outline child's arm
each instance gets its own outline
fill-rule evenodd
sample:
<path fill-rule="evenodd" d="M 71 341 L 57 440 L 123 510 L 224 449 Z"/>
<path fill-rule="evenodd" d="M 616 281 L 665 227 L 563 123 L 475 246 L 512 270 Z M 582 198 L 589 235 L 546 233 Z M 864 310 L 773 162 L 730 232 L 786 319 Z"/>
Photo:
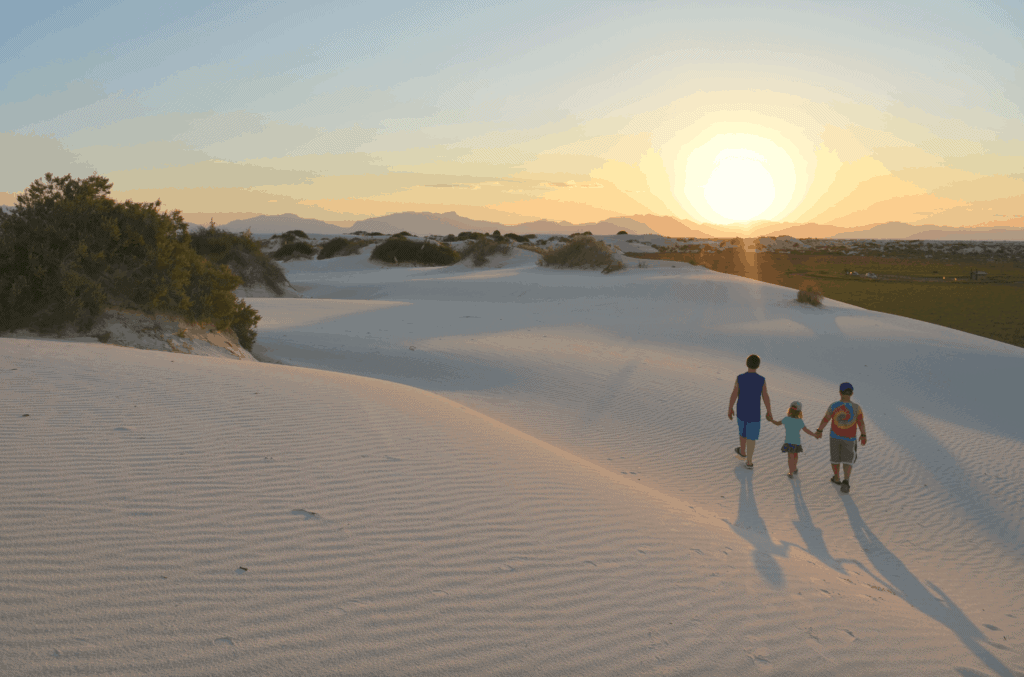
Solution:
<path fill-rule="evenodd" d="M 782 425 L 782 421 L 778 420 L 771 419 L 767 419 L 769 420 L 777 426 L 778 426 Z"/>
<path fill-rule="evenodd" d="M 808 435 L 815 436 L 816 438 L 817 434 L 816 431 L 813 431 L 806 427 L 806 425 L 802 428 L 802 432 L 804 432 L 808 434 Z"/>

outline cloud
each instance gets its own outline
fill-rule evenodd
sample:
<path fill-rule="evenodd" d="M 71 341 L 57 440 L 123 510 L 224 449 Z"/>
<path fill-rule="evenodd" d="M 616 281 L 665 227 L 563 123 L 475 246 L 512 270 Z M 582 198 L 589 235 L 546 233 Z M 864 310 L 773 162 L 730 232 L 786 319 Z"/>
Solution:
<path fill-rule="evenodd" d="M 37 94 L 25 100 L 8 102 L 0 105 L 0 120 L 4 121 L 5 132 L 29 126 L 36 121 L 52 119 L 70 110 L 81 109 L 96 103 L 106 97 L 101 83 L 94 80 L 79 80 L 66 83 L 63 89 L 46 94 Z"/>
<path fill-rule="evenodd" d="M 314 177 L 313 172 L 293 170 L 283 170 L 247 164 L 209 160 L 195 164 L 147 169 L 133 169 L 110 172 L 106 175 L 121 190 L 152 189 L 164 187 L 171 188 L 227 188 L 280 189 L 285 186 L 307 182 Z"/>
<path fill-rule="evenodd" d="M 5 158 L 0 164 L 0 191 L 9 192 L 20 192 L 29 186 L 31 182 L 49 172 L 59 176 L 70 174 L 77 177 L 87 176 L 97 170 L 92 164 L 82 161 L 77 154 L 70 151 L 57 139 L 46 136 L 11 133 L 0 133 L 0 157 Z"/>

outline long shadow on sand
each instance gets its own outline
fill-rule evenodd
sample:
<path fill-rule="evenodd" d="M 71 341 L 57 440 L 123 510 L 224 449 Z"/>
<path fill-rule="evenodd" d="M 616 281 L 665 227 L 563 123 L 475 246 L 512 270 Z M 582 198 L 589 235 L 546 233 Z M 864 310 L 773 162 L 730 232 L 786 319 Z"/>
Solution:
<path fill-rule="evenodd" d="M 834 558 L 829 551 L 822 530 L 814 525 L 810 511 L 802 495 L 802 490 L 799 480 L 792 480 L 792 487 L 797 518 L 792 523 L 802 538 L 806 547 L 807 552 L 828 566 L 840 572 L 844 571 L 842 563 Z"/>
<path fill-rule="evenodd" d="M 764 581 L 774 588 L 784 588 L 786 583 L 784 572 L 775 558 L 788 556 L 789 544 L 777 544 L 772 541 L 767 526 L 759 513 L 754 495 L 753 472 L 740 465 L 734 471 L 740 486 L 738 512 L 735 522 L 730 524 L 734 532 L 749 542 L 754 548 L 752 558 L 755 569 Z"/>
<path fill-rule="evenodd" d="M 926 614 L 951 630 L 972 653 L 996 674 L 1014 677 L 1014 672 L 1005 665 L 982 645 L 985 640 L 984 635 L 952 601 L 934 584 L 920 581 L 911 573 L 897 556 L 888 549 L 863 520 L 855 503 L 851 497 L 845 496 L 843 500 L 853 532 L 867 557 L 892 590 L 899 592 L 902 597 L 915 608 Z M 961 674 L 968 675 L 973 673 L 969 668 L 958 668 Z"/>

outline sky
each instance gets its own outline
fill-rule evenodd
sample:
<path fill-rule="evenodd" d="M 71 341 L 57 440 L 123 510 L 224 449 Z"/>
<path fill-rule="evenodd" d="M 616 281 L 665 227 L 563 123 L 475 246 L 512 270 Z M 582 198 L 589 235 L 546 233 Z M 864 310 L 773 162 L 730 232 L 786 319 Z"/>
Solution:
<path fill-rule="evenodd" d="M 6 204 L 44 173 L 108 176 L 115 198 L 161 202 L 196 223 L 286 213 L 338 223 L 403 211 L 447 212 L 509 224 L 545 219 L 585 223 L 618 216 L 653 214 L 745 230 L 760 220 L 855 227 L 892 221 L 943 226 L 1024 225 L 1024 4 L 931 0 L 924 2 L 539 2 L 319 3 L 283 2 L 163 3 L 23 3 L 6 11 L 0 33 L 0 204 Z"/>

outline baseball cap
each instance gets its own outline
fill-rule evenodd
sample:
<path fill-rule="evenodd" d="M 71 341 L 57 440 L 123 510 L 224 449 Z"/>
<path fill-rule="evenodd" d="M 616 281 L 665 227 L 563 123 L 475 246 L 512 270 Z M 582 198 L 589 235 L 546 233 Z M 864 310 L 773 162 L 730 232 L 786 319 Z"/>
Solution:
<path fill-rule="evenodd" d="M 840 383 L 839 390 L 841 392 L 848 390 L 853 390 L 853 388 L 852 384 L 848 382 L 845 382 L 841 384 Z"/>
<path fill-rule="evenodd" d="M 799 411 L 802 411 L 802 406 L 801 402 L 797 401 L 794 401 L 790 403 L 790 408 L 795 409 Z"/>

